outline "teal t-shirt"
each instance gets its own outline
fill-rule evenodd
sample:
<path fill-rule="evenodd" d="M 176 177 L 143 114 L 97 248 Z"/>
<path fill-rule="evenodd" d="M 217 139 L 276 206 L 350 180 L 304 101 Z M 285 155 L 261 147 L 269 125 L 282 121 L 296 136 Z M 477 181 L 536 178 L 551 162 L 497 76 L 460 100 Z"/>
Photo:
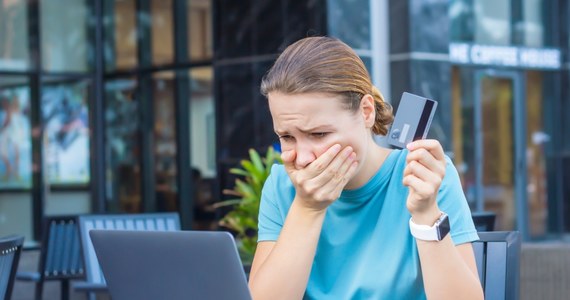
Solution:
<path fill-rule="evenodd" d="M 408 188 L 402 185 L 403 173 L 406 161 L 407 150 L 393 150 L 389 155 L 377 173 L 360 189 L 343 191 L 339 199 L 328 207 L 304 299 L 425 299 L 420 262 L 415 240 L 410 233 L 408 224 L 410 215 L 406 207 Z M 279 235 L 295 195 L 295 189 L 282 165 L 274 165 L 263 189 L 260 207 L 258 241 L 276 241 Z M 438 194 L 437 200 L 440 209 L 449 215 L 451 230 L 451 237 L 455 245 L 479 240 L 472 220 L 470 210 L 462 190 L 457 172 L 451 161 L 446 157 L 447 162 L 446 173 Z"/>

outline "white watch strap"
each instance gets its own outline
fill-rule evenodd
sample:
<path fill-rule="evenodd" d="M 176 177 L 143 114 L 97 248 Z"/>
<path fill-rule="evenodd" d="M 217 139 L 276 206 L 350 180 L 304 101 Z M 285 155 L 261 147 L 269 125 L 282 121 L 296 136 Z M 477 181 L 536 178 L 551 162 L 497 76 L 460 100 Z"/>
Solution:
<path fill-rule="evenodd" d="M 415 224 L 412 220 L 412 218 L 410 218 L 409 223 L 410 231 L 412 235 L 413 236 L 417 239 L 427 241 L 438 241 L 438 234 L 437 229 L 435 224 L 431 226 L 425 225 L 421 225 Z"/>

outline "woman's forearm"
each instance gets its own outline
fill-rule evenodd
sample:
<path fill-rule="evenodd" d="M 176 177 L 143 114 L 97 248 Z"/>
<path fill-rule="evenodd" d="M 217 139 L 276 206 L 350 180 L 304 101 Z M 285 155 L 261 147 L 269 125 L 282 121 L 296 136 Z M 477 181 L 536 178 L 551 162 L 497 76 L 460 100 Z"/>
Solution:
<path fill-rule="evenodd" d="M 271 252 L 262 264 L 257 269 L 250 279 L 249 286 L 254 299 L 301 299 L 306 289 L 318 242 L 326 212 L 326 210 L 313 210 L 300 206 L 296 198 L 291 207 L 279 237 Z"/>
<path fill-rule="evenodd" d="M 483 299 L 483 291 L 478 277 L 466 263 L 453 243 L 449 235 L 439 242 L 417 240 L 417 245 L 419 253 L 425 290 L 428 299 Z"/>

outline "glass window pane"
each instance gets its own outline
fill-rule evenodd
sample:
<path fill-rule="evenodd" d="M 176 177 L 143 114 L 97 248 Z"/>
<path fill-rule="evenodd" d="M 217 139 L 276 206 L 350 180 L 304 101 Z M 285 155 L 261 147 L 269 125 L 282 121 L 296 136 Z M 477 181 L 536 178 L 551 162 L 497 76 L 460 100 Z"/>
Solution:
<path fill-rule="evenodd" d="M 176 162 L 176 135 L 174 89 L 174 72 L 161 72 L 153 75 L 153 101 L 154 123 L 154 140 L 156 191 L 157 211 L 177 211 L 177 186 L 176 179 L 177 173 Z"/>
<path fill-rule="evenodd" d="M 354 49 L 371 49 L 370 24 L 370 19 L 371 15 L 370 8 L 370 0 L 343 1 L 339 0 L 328 0 L 327 3 L 329 35 L 336 37 L 345 42 Z"/>
<path fill-rule="evenodd" d="M 551 135 L 547 130 L 545 126 L 549 117 L 545 112 L 548 111 L 549 104 L 544 97 L 543 77 L 541 72 L 532 71 L 528 71 L 526 83 L 527 107 L 527 134 L 526 138 L 527 144 L 526 154 L 527 158 L 527 184 L 529 215 L 529 225 L 531 237 L 540 236 L 545 234 L 547 230 L 549 190 L 547 178 L 547 158 L 546 151 L 550 145 Z"/>
<path fill-rule="evenodd" d="M 455 41 L 472 42 L 474 34 L 473 9 L 473 0 L 451 0 L 449 4 L 448 14 L 449 16 L 449 24 L 450 40 Z"/>
<path fill-rule="evenodd" d="M 45 70 L 52 71 L 88 71 L 88 48 L 90 44 L 88 41 L 89 32 L 88 27 L 89 9 L 85 0 L 80 1 L 76 0 L 62 0 L 58 1 L 40 1 L 40 19 L 42 63 Z"/>
<path fill-rule="evenodd" d="M 13 0 L 11 1 L 0 1 L 0 69 L 23 70 L 28 68 L 29 63 L 28 40 L 28 13 L 26 0 Z"/>
<path fill-rule="evenodd" d="M 174 55 L 173 40 L 173 15 L 172 0 L 153 0 L 151 8 L 151 18 L 152 40 L 152 54 L 153 64 L 163 64 L 172 63 Z"/>
<path fill-rule="evenodd" d="M 452 128 L 453 144 L 453 160 L 459 174 L 465 195 L 472 210 L 474 210 L 476 205 L 475 192 L 476 166 L 474 137 L 475 129 L 475 106 L 473 94 L 473 75 L 470 71 L 453 67 L 451 79 L 452 79 L 452 120 L 453 124 Z"/>
<path fill-rule="evenodd" d="M 216 130 L 215 125 L 215 120 L 214 99 L 212 85 L 213 87 L 213 72 L 211 67 L 203 67 L 199 68 L 195 68 L 190 71 L 190 82 L 191 94 L 190 98 L 191 134 L 191 156 L 192 167 L 198 169 L 204 178 L 213 178 L 216 176 L 215 139 Z"/>
<path fill-rule="evenodd" d="M 511 42 L 511 1 L 481 0 L 473 1 L 475 21 L 475 42 L 479 44 L 502 45 L 509 45 Z"/>
<path fill-rule="evenodd" d="M 112 71 L 116 69 L 132 68 L 136 66 L 137 62 L 137 41 L 136 18 L 136 11 L 135 0 L 123 0 L 121 1 L 109 0 L 104 1 L 104 12 L 105 40 L 104 45 L 105 67 L 107 71 Z"/>
<path fill-rule="evenodd" d="M 545 29 L 543 19 L 544 12 L 543 8 L 545 4 L 543 0 L 522 0 L 523 18 L 524 19 L 517 24 L 517 29 L 522 32 L 523 39 L 522 44 L 531 47 L 540 47 L 544 46 Z"/>
<path fill-rule="evenodd" d="M 0 77 L 0 189 L 11 189 L 30 188 L 32 184 L 32 166 L 31 127 L 30 116 L 31 108 L 30 91 L 26 77 Z"/>
<path fill-rule="evenodd" d="M 484 207 L 486 211 L 491 211 L 497 213 L 497 229 L 502 230 L 514 230 L 517 217 L 515 211 L 515 167 L 514 154 L 515 138 L 513 124 L 513 103 L 514 99 L 513 90 L 513 79 L 485 76 L 481 81 L 481 102 L 482 146 L 483 153 L 482 170 Z"/>
<path fill-rule="evenodd" d="M 141 146 L 139 140 L 140 129 L 139 104 L 136 98 L 137 81 L 133 79 L 119 79 L 110 81 L 105 84 L 105 147 L 106 181 L 106 195 L 109 212 L 141 212 L 141 169 L 140 164 Z"/>
<path fill-rule="evenodd" d="M 89 81 L 69 82 L 52 82 L 45 82 L 42 88 L 41 106 L 44 128 L 44 164 L 47 181 L 53 185 L 83 185 L 88 183 L 90 178 L 89 121 L 88 103 L 90 87 Z"/>
<path fill-rule="evenodd" d="M 212 230 L 216 228 L 216 212 L 211 206 L 216 200 L 217 195 L 214 189 L 217 183 L 216 168 L 217 170 L 215 142 L 216 138 L 215 117 L 215 110 L 213 90 L 213 71 L 212 67 L 191 68 L 190 75 L 190 135 L 191 157 L 194 185 L 194 221 L 193 228 L 200 230 Z"/>
<path fill-rule="evenodd" d="M 25 237 L 24 244 L 30 246 L 37 246 L 37 244 L 34 240 L 33 231 L 32 198 L 30 193 L 9 193 L 3 192 L 0 196 L 0 236 L 6 236 L 14 234 L 22 235 Z"/>
<path fill-rule="evenodd" d="M 212 58 L 212 38 L 213 34 L 212 29 L 212 16 L 211 1 L 205 0 L 190 0 L 188 4 L 189 13 L 188 14 L 188 30 L 189 38 L 188 40 L 189 44 L 188 46 L 191 60 L 206 60 Z"/>

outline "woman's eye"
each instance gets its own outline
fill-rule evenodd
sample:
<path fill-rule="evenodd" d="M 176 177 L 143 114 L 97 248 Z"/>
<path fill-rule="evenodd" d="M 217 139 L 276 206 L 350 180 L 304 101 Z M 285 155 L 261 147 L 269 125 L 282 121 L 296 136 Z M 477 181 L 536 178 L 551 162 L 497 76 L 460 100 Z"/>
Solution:
<path fill-rule="evenodd" d="M 318 132 L 310 134 L 314 137 L 318 138 L 322 138 L 326 136 L 329 133 L 325 132 Z"/>
<path fill-rule="evenodd" d="M 293 139 L 293 137 L 289 135 L 283 135 L 279 136 L 279 139 L 284 141 L 288 141 Z"/>

